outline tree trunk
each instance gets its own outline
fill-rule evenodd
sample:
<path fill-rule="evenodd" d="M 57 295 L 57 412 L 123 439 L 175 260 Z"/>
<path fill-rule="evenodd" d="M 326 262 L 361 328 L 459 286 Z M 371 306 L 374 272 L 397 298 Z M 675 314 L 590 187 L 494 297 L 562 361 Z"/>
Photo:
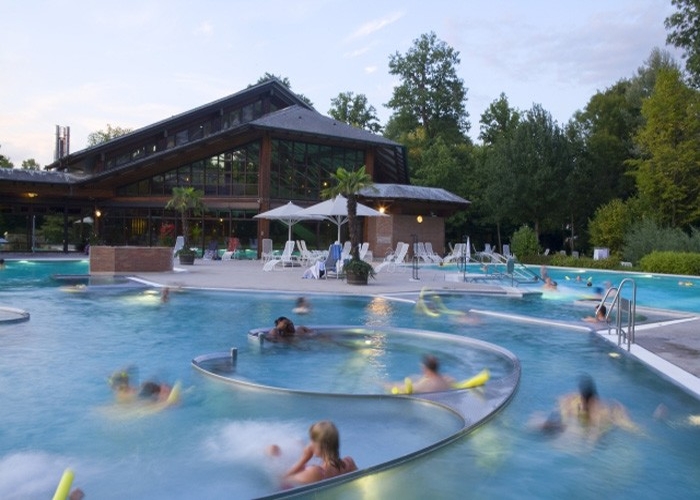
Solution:
<path fill-rule="evenodd" d="M 350 194 L 347 199 L 348 219 L 348 223 L 350 235 L 351 249 L 351 258 L 354 260 L 359 260 L 359 249 L 360 241 L 359 230 L 357 216 L 357 200 L 354 194 Z"/>

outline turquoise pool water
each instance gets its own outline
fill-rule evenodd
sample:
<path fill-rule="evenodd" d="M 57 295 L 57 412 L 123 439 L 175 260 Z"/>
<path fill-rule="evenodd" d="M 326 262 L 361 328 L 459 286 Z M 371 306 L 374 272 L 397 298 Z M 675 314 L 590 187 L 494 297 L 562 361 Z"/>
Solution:
<path fill-rule="evenodd" d="M 0 304 L 30 310 L 31 321 L 0 327 L 0 498 L 48 498 L 66 465 L 76 469 L 76 482 L 93 498 L 249 498 L 274 492 L 278 464 L 270 463 L 261 451 L 267 443 L 278 442 L 291 451 L 298 447 L 310 422 L 322 418 L 334 419 L 342 431 L 342 453 L 350 454 L 365 468 L 427 445 L 450 434 L 462 424 L 454 416 L 429 405 L 411 406 L 399 399 L 369 400 L 276 394 L 237 389 L 199 375 L 189 366 L 192 358 L 202 353 L 251 348 L 246 333 L 285 313 L 301 324 L 327 324 L 330 314 L 334 324 L 412 328 L 465 335 L 502 346 L 520 358 L 523 378 L 512 403 L 476 432 L 436 452 L 402 466 L 322 492 L 317 498 L 422 498 L 428 493 L 437 498 L 461 498 L 467 490 L 472 498 L 600 498 L 692 498 L 700 487 L 700 465 L 695 457 L 700 441 L 700 429 L 687 418 L 700 413 L 700 402 L 630 358 L 609 356 L 614 349 L 592 335 L 561 328 L 485 318 L 467 325 L 447 316 L 435 318 L 417 315 L 410 304 L 381 298 L 312 296 L 313 312 L 304 318 L 291 314 L 295 296 L 204 292 L 173 293 L 166 305 L 142 289 L 110 286 L 71 294 L 61 289 L 65 284 L 50 279 L 51 274 L 79 274 L 81 263 L 33 264 L 25 281 L 12 261 L 0 276 Z M 542 436 L 526 425 L 532 414 L 549 412 L 558 396 L 573 390 L 582 371 L 595 376 L 602 397 L 622 401 L 643 431 L 639 436 L 615 429 L 595 444 Z M 181 406 L 140 419 L 115 409 L 105 380 L 113 370 L 131 364 L 139 366 L 140 379 L 182 380 L 185 390 Z M 563 300 L 490 298 L 452 295 L 443 298 L 450 309 L 489 309 L 577 322 L 582 309 Z M 284 349 L 276 355 L 280 362 L 268 364 L 268 377 L 292 381 L 315 370 L 305 349 Z M 382 376 L 417 371 L 419 345 L 392 359 Z M 455 376 L 481 363 L 444 355 L 445 371 Z M 651 416 L 661 403 L 667 408 L 667 418 L 658 420 Z M 349 368 L 363 370 L 364 363 Z"/>

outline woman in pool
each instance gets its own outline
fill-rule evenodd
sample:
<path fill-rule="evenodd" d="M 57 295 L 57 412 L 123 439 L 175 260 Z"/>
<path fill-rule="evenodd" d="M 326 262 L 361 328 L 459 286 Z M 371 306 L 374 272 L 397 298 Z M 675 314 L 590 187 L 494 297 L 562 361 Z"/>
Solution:
<path fill-rule="evenodd" d="M 309 328 L 302 326 L 296 327 L 291 320 L 283 316 L 275 319 L 275 325 L 265 336 L 265 340 L 273 342 L 288 340 L 292 340 L 293 338 L 305 335 L 311 332 Z"/>
<path fill-rule="evenodd" d="M 589 316 L 584 318 L 584 321 L 594 323 L 600 322 L 604 323 L 608 321 L 606 317 L 607 313 L 607 309 L 605 305 L 601 305 L 595 309 L 595 316 Z"/>
<path fill-rule="evenodd" d="M 351 457 L 347 456 L 341 459 L 339 450 L 340 446 L 339 432 L 334 424 L 330 421 L 320 421 L 311 425 L 309 431 L 310 442 L 303 450 L 299 459 L 283 476 L 283 487 L 288 488 L 319 481 L 357 470 L 357 466 Z M 278 456 L 282 453 L 278 445 L 272 445 L 269 449 L 269 453 L 274 456 Z M 307 463 L 315 456 L 322 460 L 322 465 L 311 465 Z"/>

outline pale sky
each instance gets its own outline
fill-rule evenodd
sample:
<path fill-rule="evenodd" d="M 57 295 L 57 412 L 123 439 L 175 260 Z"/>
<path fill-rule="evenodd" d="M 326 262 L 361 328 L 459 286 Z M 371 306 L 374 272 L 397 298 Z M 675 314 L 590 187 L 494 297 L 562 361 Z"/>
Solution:
<path fill-rule="evenodd" d="M 55 125 L 71 127 L 71 153 L 86 147 L 88 133 L 106 128 L 106 124 L 136 129 L 242 90 L 267 72 L 289 78 L 293 91 L 306 95 L 320 113 L 327 114 L 332 98 L 345 91 L 365 94 L 384 125 L 391 112 L 385 106 L 399 80 L 388 73 L 389 56 L 395 53 L 405 54 L 420 35 L 431 31 L 461 54 L 458 72 L 468 90 L 467 108 L 474 138 L 478 135 L 480 114 L 504 91 L 511 105 L 524 111 L 539 103 L 562 125 L 578 110 L 583 108 L 594 93 L 636 73 L 655 47 L 666 48 L 663 21 L 673 10 L 670 0 L 439 0 L 427 1 L 335 0 L 150 0 L 107 2 L 88 0 L 0 0 L 0 152 L 19 167 L 24 159 L 35 158 L 42 166 L 53 162 Z M 679 51 L 670 50 L 680 61 Z"/>

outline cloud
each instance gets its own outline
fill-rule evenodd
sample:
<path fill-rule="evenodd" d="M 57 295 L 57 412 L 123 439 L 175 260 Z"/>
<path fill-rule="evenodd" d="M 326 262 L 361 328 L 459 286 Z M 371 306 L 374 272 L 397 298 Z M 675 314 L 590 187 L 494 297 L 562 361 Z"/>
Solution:
<path fill-rule="evenodd" d="M 392 24 L 402 18 L 406 14 L 403 12 L 394 12 L 383 18 L 372 20 L 362 25 L 354 32 L 346 38 L 346 41 L 350 41 L 368 36 Z"/>
<path fill-rule="evenodd" d="M 195 29 L 193 34 L 200 36 L 209 37 L 213 35 L 214 29 L 212 24 L 207 21 L 202 21 Z"/>
<path fill-rule="evenodd" d="M 378 69 L 378 67 L 376 66 L 368 66 L 364 68 L 364 72 L 367 74 L 371 74 L 376 72 Z"/>

